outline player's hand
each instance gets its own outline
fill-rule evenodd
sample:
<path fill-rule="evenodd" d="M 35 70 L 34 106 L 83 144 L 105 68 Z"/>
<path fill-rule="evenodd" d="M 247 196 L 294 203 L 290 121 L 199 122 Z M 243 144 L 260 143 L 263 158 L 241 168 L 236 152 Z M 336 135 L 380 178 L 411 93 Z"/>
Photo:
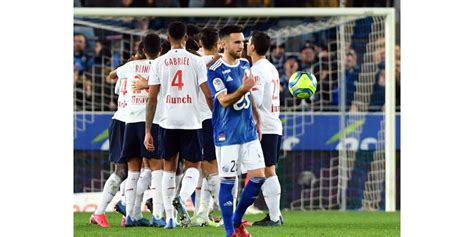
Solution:
<path fill-rule="evenodd" d="M 247 92 L 251 90 L 255 85 L 256 83 L 255 79 L 252 74 L 252 73 L 251 69 L 248 75 L 246 74 L 244 75 L 243 86 L 242 84 L 243 89 Z"/>
<path fill-rule="evenodd" d="M 151 134 L 152 133 L 146 132 L 145 134 L 144 145 L 147 150 L 151 152 L 153 152 L 155 148 L 154 147 L 153 138 Z"/>
<path fill-rule="evenodd" d="M 139 75 L 136 75 L 135 79 L 137 79 L 132 82 L 132 89 L 135 90 L 140 90 L 148 88 L 148 84 L 147 80 L 143 77 Z"/>

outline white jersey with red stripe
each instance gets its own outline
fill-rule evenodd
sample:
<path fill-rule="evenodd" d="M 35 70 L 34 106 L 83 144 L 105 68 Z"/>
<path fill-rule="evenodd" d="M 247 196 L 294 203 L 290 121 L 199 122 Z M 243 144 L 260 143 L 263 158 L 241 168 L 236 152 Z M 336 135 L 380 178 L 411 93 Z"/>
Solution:
<path fill-rule="evenodd" d="M 207 101 L 203 92 L 200 89 L 199 93 L 200 105 L 201 121 L 203 121 L 207 119 L 211 119 L 212 117 L 212 112 L 209 107 L 207 103 Z M 213 60 L 213 55 L 206 55 L 201 57 L 204 62 L 204 64 L 206 64 Z M 207 73 L 206 76 L 207 78 Z"/>
<path fill-rule="evenodd" d="M 251 92 L 259 112 L 260 118 L 262 125 L 262 134 L 275 134 L 282 135 L 282 126 L 280 118 L 279 120 L 280 104 L 279 94 L 280 92 L 280 84 L 278 71 L 273 64 L 266 59 L 261 59 L 255 62 L 251 68 L 252 73 L 256 81 L 256 85 L 252 88 Z"/>
<path fill-rule="evenodd" d="M 122 88 L 122 94 L 125 94 L 125 101 L 127 105 L 127 109 L 128 115 L 127 123 L 146 122 L 146 106 L 148 95 L 148 89 L 139 90 L 135 90 L 131 87 L 134 81 L 139 80 L 138 75 L 148 80 L 151 64 L 153 60 L 144 59 L 146 60 L 139 60 L 131 61 L 122 66 L 117 69 L 117 76 L 120 78 L 126 78 L 121 86 Z M 154 124 L 158 122 L 158 118 L 154 120 Z M 159 113 L 158 108 L 155 115 Z"/>
<path fill-rule="evenodd" d="M 121 121 L 126 123 L 127 121 L 128 116 L 126 98 L 126 93 L 122 91 L 123 87 L 124 81 L 126 81 L 126 78 L 121 78 L 119 77 L 115 85 L 115 87 L 114 91 L 117 96 L 118 94 L 117 105 L 117 110 L 114 114 L 112 118 L 113 119 Z"/>
<path fill-rule="evenodd" d="M 149 81 L 148 85 L 161 85 L 159 93 L 158 100 L 162 99 L 162 103 L 158 102 L 157 108 L 162 105 L 162 112 L 158 124 L 162 127 L 168 129 L 199 129 L 202 127 L 200 113 L 200 84 L 207 82 L 207 70 L 202 58 L 188 52 L 184 49 L 171 49 L 165 54 L 153 61 L 150 71 Z"/>

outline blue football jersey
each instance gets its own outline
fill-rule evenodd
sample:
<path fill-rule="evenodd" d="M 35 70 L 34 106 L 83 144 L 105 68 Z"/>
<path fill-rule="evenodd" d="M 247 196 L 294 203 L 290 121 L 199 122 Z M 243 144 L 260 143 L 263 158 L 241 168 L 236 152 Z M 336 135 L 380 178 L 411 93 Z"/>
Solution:
<path fill-rule="evenodd" d="M 249 62 L 245 59 L 239 59 L 239 63 L 235 65 L 228 65 L 221 58 L 208 69 L 208 82 L 213 98 L 213 104 L 212 121 L 214 132 L 214 142 L 216 146 L 240 144 L 246 143 L 257 139 L 256 125 L 253 118 L 251 102 L 252 98 L 250 92 L 246 93 L 241 99 L 232 105 L 226 108 L 221 105 L 217 99 L 217 95 L 225 91 L 230 94 L 237 90 L 242 84 L 245 73 L 248 73 L 250 67 Z"/>

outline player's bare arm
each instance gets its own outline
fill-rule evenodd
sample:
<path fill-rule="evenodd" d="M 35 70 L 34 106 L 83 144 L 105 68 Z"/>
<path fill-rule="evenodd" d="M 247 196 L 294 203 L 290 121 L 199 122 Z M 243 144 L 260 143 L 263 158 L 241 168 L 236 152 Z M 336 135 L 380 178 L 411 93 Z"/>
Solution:
<path fill-rule="evenodd" d="M 260 140 L 262 139 L 262 126 L 259 113 L 255 102 L 252 98 L 251 103 L 252 101 L 252 109 L 253 117 L 256 123 L 257 132 Z"/>
<path fill-rule="evenodd" d="M 106 81 L 110 83 L 114 83 L 116 82 L 118 78 L 117 74 L 117 70 L 114 70 L 110 72 L 106 79 Z"/>
<path fill-rule="evenodd" d="M 245 75 L 244 78 L 242 86 L 231 94 L 227 94 L 226 92 L 223 92 L 217 95 L 219 102 L 223 107 L 227 107 L 232 105 L 236 102 L 241 99 L 241 97 L 251 90 L 251 88 L 255 86 L 256 82 L 250 70 L 249 76 Z"/>
<path fill-rule="evenodd" d="M 136 75 L 137 80 L 136 80 L 132 82 L 132 87 L 134 90 L 138 90 L 147 89 L 149 88 L 148 83 L 148 82 L 145 78 L 140 75 Z"/>
<path fill-rule="evenodd" d="M 200 84 L 200 87 L 204 94 L 206 98 L 206 101 L 211 111 L 213 110 L 213 105 L 212 96 L 209 88 L 207 82 Z"/>
<path fill-rule="evenodd" d="M 151 130 L 157 104 L 157 97 L 159 92 L 160 86 L 161 85 L 152 85 L 150 86 L 149 87 L 149 95 L 146 108 L 146 114 L 145 135 L 145 139 L 144 144 L 147 150 L 152 151 L 154 151 L 153 138 L 151 134 Z"/>

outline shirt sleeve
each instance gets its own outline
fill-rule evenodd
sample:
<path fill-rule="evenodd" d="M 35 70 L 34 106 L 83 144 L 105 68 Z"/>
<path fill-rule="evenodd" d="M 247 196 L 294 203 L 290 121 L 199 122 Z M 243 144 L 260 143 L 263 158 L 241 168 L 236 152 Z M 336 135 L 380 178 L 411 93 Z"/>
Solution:
<path fill-rule="evenodd" d="M 128 68 L 130 68 L 131 63 L 127 63 L 117 68 L 116 71 L 118 79 L 128 78 L 127 77 L 127 72 L 129 71 Z"/>
<path fill-rule="evenodd" d="M 220 75 L 216 71 L 212 70 L 208 70 L 207 76 L 208 78 L 208 85 L 211 91 L 212 97 L 214 98 L 219 94 L 227 91 L 227 89 Z"/>
<path fill-rule="evenodd" d="M 154 60 L 153 60 L 151 65 L 150 70 L 148 82 L 148 85 L 157 85 L 161 84 L 161 82 L 158 71 L 159 62 L 159 58 Z"/>
<path fill-rule="evenodd" d="M 264 91 L 265 87 L 265 83 L 264 76 L 263 78 L 260 72 L 256 70 L 252 70 L 252 73 L 256 82 L 255 86 L 251 89 L 252 98 L 253 98 L 257 107 L 259 107 L 262 105 L 263 101 Z"/>
<path fill-rule="evenodd" d="M 198 58 L 197 63 L 197 70 L 198 84 L 200 85 L 203 83 L 207 82 L 208 78 L 207 77 L 207 71 L 206 66 L 204 60 L 204 58 Z"/>
<path fill-rule="evenodd" d="M 119 78 L 116 82 L 114 90 L 114 93 L 117 95 L 119 95 L 120 91 L 120 88 L 122 80 L 120 79 Z"/>

